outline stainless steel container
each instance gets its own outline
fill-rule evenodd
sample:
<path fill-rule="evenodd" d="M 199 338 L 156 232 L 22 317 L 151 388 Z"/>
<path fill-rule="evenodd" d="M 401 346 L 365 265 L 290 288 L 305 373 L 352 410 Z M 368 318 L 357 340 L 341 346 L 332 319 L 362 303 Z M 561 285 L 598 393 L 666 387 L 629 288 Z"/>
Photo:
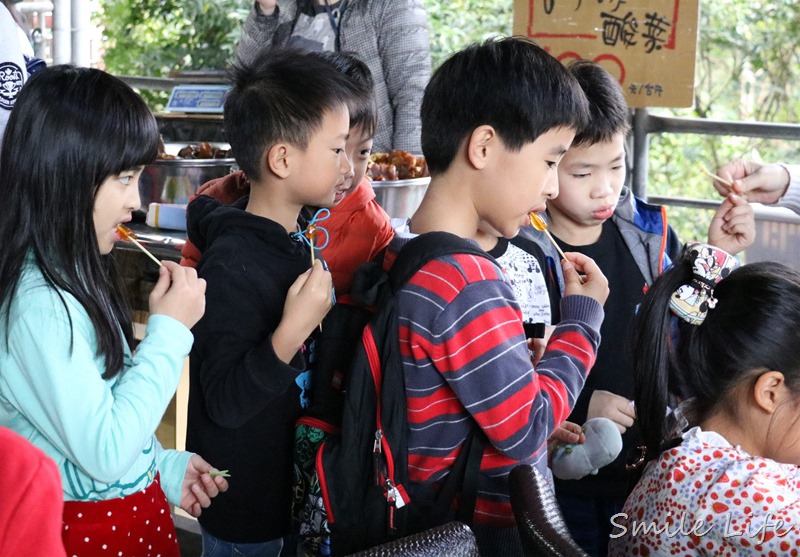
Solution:
<path fill-rule="evenodd" d="M 215 159 L 159 159 L 145 167 L 139 182 L 139 189 L 142 211 L 146 212 L 150 202 L 186 204 L 189 199 L 203 184 L 212 179 L 221 177 L 231 172 L 235 165 L 235 159 L 231 158 Z M 186 147 L 187 143 L 166 143 L 165 150 L 166 154 L 176 155 L 181 148 Z M 224 144 L 211 144 L 223 148 L 229 148 Z"/>
<path fill-rule="evenodd" d="M 430 177 L 393 181 L 372 181 L 371 183 L 376 194 L 376 202 L 393 218 L 410 218 L 419 206 L 430 182 Z"/>

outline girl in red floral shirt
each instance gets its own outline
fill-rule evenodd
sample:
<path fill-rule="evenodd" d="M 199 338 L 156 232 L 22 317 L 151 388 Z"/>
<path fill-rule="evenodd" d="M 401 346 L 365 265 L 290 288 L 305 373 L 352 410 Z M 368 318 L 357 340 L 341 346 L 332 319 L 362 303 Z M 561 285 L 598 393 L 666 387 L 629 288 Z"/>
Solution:
<path fill-rule="evenodd" d="M 800 359 L 796 356 L 800 339 L 800 273 L 777 263 L 756 263 L 739 268 L 736 259 L 712 246 L 697 244 L 689 246 L 679 261 L 651 286 L 637 317 L 635 339 L 637 394 L 636 405 L 646 446 L 642 447 L 642 461 L 649 460 L 642 477 L 620 513 L 612 517 L 610 555 L 799 555 L 800 549 Z M 679 392 L 686 397 L 677 410 L 667 415 L 668 391 Z M 670 314 L 679 316 L 677 336 Z"/>

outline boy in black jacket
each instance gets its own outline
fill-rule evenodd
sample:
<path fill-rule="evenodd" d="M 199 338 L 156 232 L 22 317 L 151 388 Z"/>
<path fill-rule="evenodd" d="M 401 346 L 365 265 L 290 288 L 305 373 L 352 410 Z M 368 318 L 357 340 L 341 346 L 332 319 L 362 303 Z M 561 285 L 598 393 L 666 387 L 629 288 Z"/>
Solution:
<path fill-rule="evenodd" d="M 233 86 L 224 106 L 224 122 L 231 147 L 251 186 L 250 195 L 227 207 L 204 195 L 190 203 L 187 215 L 189 238 L 204 253 L 196 269 L 207 282 L 206 314 L 194 328 L 195 342 L 192 351 L 186 448 L 205 455 L 231 474 L 230 490 L 200 517 L 205 554 L 213 549 L 277 557 L 290 530 L 293 427 L 308 399 L 306 394 L 313 357 L 313 334 L 332 305 L 332 279 L 319 260 L 313 265 L 309 247 L 297 225 L 303 206 L 330 206 L 343 196 L 345 178 L 352 168 L 344 152 L 349 130 L 348 102 L 353 94 L 346 77 L 325 59 L 294 50 L 280 50 L 233 67 Z"/>

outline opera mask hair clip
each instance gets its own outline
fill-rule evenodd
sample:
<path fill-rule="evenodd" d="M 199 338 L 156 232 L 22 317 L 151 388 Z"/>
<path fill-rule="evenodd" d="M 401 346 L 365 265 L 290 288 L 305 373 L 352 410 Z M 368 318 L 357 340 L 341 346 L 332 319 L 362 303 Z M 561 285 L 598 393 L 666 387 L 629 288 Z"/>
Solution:
<path fill-rule="evenodd" d="M 703 323 L 709 310 L 716 306 L 717 301 L 714 295 L 715 286 L 740 265 L 737 258 L 714 246 L 707 244 L 692 242 L 685 245 L 693 260 L 692 278 L 689 283 L 681 286 L 671 295 L 670 306 L 671 311 L 685 321 L 693 325 L 699 325 Z"/>

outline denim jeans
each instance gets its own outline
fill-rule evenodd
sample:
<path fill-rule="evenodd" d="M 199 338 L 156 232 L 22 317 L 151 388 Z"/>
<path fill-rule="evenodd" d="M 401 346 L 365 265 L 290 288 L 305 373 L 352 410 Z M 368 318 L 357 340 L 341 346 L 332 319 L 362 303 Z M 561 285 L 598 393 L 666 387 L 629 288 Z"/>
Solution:
<path fill-rule="evenodd" d="M 557 499 L 565 521 L 572 537 L 577 544 L 592 557 L 607 557 L 609 537 L 612 531 L 611 517 L 622 510 L 625 499 L 620 498 L 585 497 L 561 492 L 557 494 Z"/>
<path fill-rule="evenodd" d="M 213 536 L 201 527 L 202 541 L 202 552 L 201 557 L 280 557 L 284 544 L 284 539 L 280 538 L 260 543 L 233 543 L 222 540 Z"/>

